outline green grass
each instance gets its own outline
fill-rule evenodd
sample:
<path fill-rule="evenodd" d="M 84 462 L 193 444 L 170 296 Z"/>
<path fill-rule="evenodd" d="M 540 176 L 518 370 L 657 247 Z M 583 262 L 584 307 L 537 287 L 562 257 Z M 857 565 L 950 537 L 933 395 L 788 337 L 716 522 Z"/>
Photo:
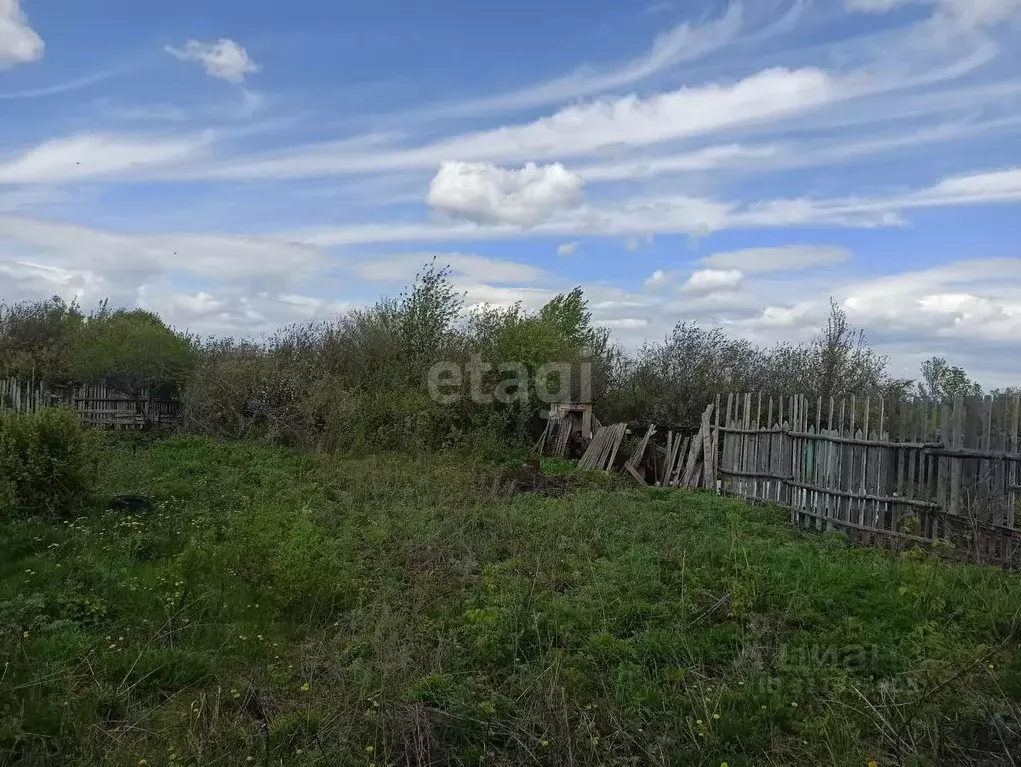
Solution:
<path fill-rule="evenodd" d="M 0 521 L 0 764 L 324 764 L 698 764 L 1009 764 L 1021 750 L 1021 654 L 1018 650 L 1021 578 L 995 569 L 946 563 L 923 555 L 848 548 L 840 538 L 791 530 L 782 512 L 672 489 L 608 490 L 587 484 L 563 498 L 493 497 L 489 470 L 460 455 L 336 460 L 269 447 L 177 438 L 138 448 L 112 448 L 105 458 L 104 494 L 144 491 L 156 500 L 152 513 L 134 518 L 97 507 L 63 526 L 25 519 Z"/>

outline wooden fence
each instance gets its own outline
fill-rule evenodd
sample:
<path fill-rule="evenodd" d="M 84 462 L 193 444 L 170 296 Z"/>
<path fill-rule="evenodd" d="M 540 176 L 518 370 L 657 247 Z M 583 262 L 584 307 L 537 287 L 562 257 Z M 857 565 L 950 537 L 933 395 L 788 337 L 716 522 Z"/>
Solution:
<path fill-rule="evenodd" d="M 956 399 L 941 403 L 918 400 L 888 402 L 880 399 L 808 400 L 804 396 L 776 397 L 760 394 L 728 394 L 722 416 L 718 397 L 714 427 L 719 438 L 716 490 L 745 498 L 775 503 L 790 508 L 794 523 L 823 530 L 844 530 L 866 545 L 930 545 L 936 542 L 970 560 L 1018 565 L 1021 558 L 1018 524 L 1021 489 L 1019 424 L 1021 404 L 1018 397 Z"/>
<path fill-rule="evenodd" d="M 102 385 L 84 383 L 69 387 L 49 387 L 43 382 L 27 382 L 8 378 L 0 380 L 0 412 L 9 411 L 33 412 L 43 407 L 57 405 L 66 405 L 75 408 L 84 423 L 105 428 L 140 428 L 147 425 L 166 425 L 176 423 L 180 413 L 180 404 L 177 400 L 154 397 L 151 392 L 143 390 L 137 398 Z"/>

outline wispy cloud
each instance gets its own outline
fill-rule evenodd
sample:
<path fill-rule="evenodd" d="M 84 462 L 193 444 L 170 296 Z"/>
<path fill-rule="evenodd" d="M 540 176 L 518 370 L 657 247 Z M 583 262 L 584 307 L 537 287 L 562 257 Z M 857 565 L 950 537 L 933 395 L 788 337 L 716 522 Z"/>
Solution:
<path fill-rule="evenodd" d="M 724 47 L 735 39 L 740 31 L 745 14 L 742 4 L 734 2 L 730 5 L 722 16 L 697 25 L 687 23 L 681 24 L 657 37 L 648 53 L 619 66 L 602 72 L 583 70 L 513 91 L 468 101 L 437 106 L 435 111 L 448 117 L 516 110 L 562 103 L 628 87 L 682 63 L 696 60 Z"/>
<path fill-rule="evenodd" d="M 0 92 L 0 100 L 29 99 L 57 95 L 90 87 L 107 80 L 116 75 L 116 71 L 104 71 L 68 80 L 51 85 L 16 91 Z"/>
<path fill-rule="evenodd" d="M 846 248 L 822 245 L 792 244 L 778 247 L 750 248 L 712 254 L 700 260 L 701 265 L 715 269 L 730 270 L 738 270 L 744 273 L 754 273 L 799 270 L 819 266 L 841 264 L 852 256 Z"/>
<path fill-rule="evenodd" d="M 245 48 L 233 40 L 226 38 L 221 38 L 214 42 L 202 42 L 195 40 L 189 40 L 182 49 L 167 45 L 164 50 L 181 60 L 201 62 L 208 75 L 235 83 L 243 83 L 248 75 L 260 71 L 261 67 L 250 58 Z"/>
<path fill-rule="evenodd" d="M 211 142 L 214 134 L 207 132 L 186 138 L 168 138 L 88 133 L 44 142 L 26 150 L 20 154 L 0 163 L 0 184 L 54 183 L 127 174 L 148 167 L 158 167 L 199 157 Z"/>

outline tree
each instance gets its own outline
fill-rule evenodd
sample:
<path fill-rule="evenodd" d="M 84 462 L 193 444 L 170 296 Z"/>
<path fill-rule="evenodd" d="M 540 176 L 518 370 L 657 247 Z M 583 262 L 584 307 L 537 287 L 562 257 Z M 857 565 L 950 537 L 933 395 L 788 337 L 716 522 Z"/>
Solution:
<path fill-rule="evenodd" d="M 875 352 L 870 346 L 862 329 L 856 328 L 850 323 L 846 311 L 836 301 L 830 299 L 831 310 L 825 327 L 813 346 L 815 354 L 815 384 L 813 394 L 825 397 L 840 397 L 849 394 L 866 394 L 889 388 L 890 384 L 900 384 L 905 387 L 908 382 L 896 382 L 887 374 L 888 358 Z"/>
<path fill-rule="evenodd" d="M 104 304 L 85 321 L 74 351 L 73 367 L 78 379 L 85 381 L 102 382 L 126 393 L 136 395 L 144 388 L 161 388 L 176 392 L 191 368 L 194 358 L 194 349 L 191 339 L 172 330 L 156 314 L 143 310 L 108 310 Z"/>
<path fill-rule="evenodd" d="M 922 379 L 918 385 L 918 395 L 933 401 L 940 401 L 958 396 L 981 396 L 983 392 L 981 386 L 970 378 L 960 366 L 953 366 L 944 358 L 935 356 L 923 362 L 921 367 Z"/>
<path fill-rule="evenodd" d="M 0 304 L 0 374 L 26 378 L 44 379 L 55 384 L 68 383 L 74 376 L 72 355 L 83 321 L 83 316 L 76 302 L 69 303 L 55 296 L 47 300 L 18 302 L 10 305 Z"/>

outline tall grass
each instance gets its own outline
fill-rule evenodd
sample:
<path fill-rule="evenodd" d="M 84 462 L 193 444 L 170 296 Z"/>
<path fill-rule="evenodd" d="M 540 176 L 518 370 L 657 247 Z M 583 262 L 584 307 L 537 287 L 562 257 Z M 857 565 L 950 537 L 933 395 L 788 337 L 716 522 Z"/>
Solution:
<path fill-rule="evenodd" d="M 1000 570 L 846 547 L 842 539 L 790 530 L 785 515 L 710 496 L 666 489 L 613 492 L 585 486 L 562 498 L 493 495 L 493 468 L 465 452 L 343 459 L 271 446 L 186 437 L 159 442 L 135 456 L 112 448 L 104 457 L 103 494 L 143 490 L 155 499 L 152 513 L 141 517 L 84 508 L 70 524 L 7 518 L 0 527 L 0 762 L 24 764 L 560 764 L 961 764 L 1009 764 L 1021 747 L 1021 580 Z"/>

